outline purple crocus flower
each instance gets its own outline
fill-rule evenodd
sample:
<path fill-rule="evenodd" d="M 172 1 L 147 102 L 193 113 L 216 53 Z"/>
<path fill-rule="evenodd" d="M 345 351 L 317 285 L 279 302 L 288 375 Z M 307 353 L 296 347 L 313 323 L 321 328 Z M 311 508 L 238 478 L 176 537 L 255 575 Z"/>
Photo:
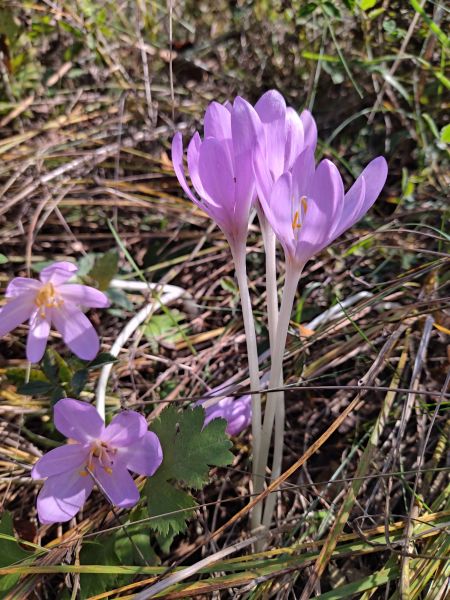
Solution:
<path fill-rule="evenodd" d="M 244 99 L 237 97 L 232 105 L 228 103 L 225 106 L 213 101 L 207 108 L 204 120 L 204 141 L 197 132 L 190 141 L 187 151 L 188 170 L 193 187 L 198 197 L 192 192 L 187 182 L 183 166 L 183 146 L 181 133 L 175 134 L 172 144 L 172 160 L 177 178 L 187 196 L 213 219 L 222 230 L 233 249 L 246 242 L 250 207 L 255 195 L 255 184 L 252 163 L 253 152 L 261 125 L 255 109 Z"/>
<path fill-rule="evenodd" d="M 236 436 L 250 425 L 252 416 L 251 395 L 249 394 L 237 398 L 231 397 L 226 397 L 216 401 L 210 399 L 198 401 L 197 405 L 202 405 L 205 410 L 205 419 L 204 424 L 205 426 L 214 419 L 219 418 L 225 419 L 227 423 L 226 431 L 229 435 Z"/>
<path fill-rule="evenodd" d="M 124 508 L 134 506 L 139 501 L 139 492 L 129 471 L 148 476 L 153 475 L 162 462 L 162 450 L 157 435 L 148 431 L 146 419 L 135 411 L 124 411 L 116 415 L 107 427 L 93 405 L 70 398 L 64 398 L 56 403 L 54 409 L 54 424 L 61 433 L 75 442 L 62 446 L 50 451 L 37 461 L 32 470 L 31 474 L 34 479 L 47 478 L 38 496 L 37 508 L 40 521 L 45 524 L 70 520 L 82 507 L 97 481 L 113 505 Z"/>
<path fill-rule="evenodd" d="M 258 195 L 265 214 L 285 252 L 287 261 L 296 270 L 300 272 L 306 262 L 364 216 L 379 195 L 387 177 L 387 163 L 383 157 L 377 157 L 369 163 L 346 194 L 344 190 L 342 179 L 336 166 L 330 160 L 323 160 L 316 169 L 312 150 L 309 146 L 296 158 L 291 171 L 287 171 L 274 181 L 267 163 L 261 155 L 256 157 L 254 163 L 257 180 Z"/>
<path fill-rule="evenodd" d="M 29 362 L 38 362 L 43 356 L 52 324 L 58 330 L 66 344 L 76 355 L 85 360 L 93 360 L 99 351 L 99 338 L 91 323 L 81 310 L 79 306 L 101 308 L 109 306 L 109 300 L 105 294 L 94 288 L 80 284 L 66 283 L 78 270 L 74 264 L 65 261 L 53 263 L 40 272 L 40 281 L 22 277 L 14 278 L 7 287 L 5 296 L 8 300 L 6 304 L 0 311 L 0 338 L 29 319 L 29 330 L 26 351 Z"/>

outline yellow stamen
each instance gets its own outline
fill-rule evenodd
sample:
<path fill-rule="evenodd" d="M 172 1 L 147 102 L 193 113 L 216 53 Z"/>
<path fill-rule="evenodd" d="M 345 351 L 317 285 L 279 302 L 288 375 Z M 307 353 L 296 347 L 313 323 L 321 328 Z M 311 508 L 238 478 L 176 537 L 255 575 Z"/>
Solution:
<path fill-rule="evenodd" d="M 88 475 L 88 471 L 83 469 L 84 470 L 79 471 L 79 474 L 83 477 L 87 476 Z"/>
<path fill-rule="evenodd" d="M 299 211 L 296 211 L 293 218 L 292 227 L 295 231 L 295 229 L 300 229 L 302 225 L 301 224 L 299 221 Z"/>
<path fill-rule="evenodd" d="M 111 475 L 113 471 L 112 470 L 110 467 L 104 467 L 104 471 L 108 474 Z"/>
<path fill-rule="evenodd" d="M 307 198 L 304 196 L 303 195 L 301 199 L 301 203 L 303 210 L 303 211 L 306 216 L 307 210 Z"/>
<path fill-rule="evenodd" d="M 41 317 L 45 317 L 45 308 L 60 307 L 65 302 L 58 295 L 55 289 L 53 284 L 50 282 L 48 282 L 42 286 L 38 292 L 35 298 L 35 303 L 37 307 L 41 309 L 40 314 Z"/>

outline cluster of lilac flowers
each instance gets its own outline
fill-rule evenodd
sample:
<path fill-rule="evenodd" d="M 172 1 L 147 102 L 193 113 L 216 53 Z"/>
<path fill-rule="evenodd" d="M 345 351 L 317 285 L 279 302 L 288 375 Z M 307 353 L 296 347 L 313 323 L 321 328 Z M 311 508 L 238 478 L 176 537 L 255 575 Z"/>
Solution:
<path fill-rule="evenodd" d="M 316 165 L 317 127 L 311 113 L 305 109 L 300 115 L 286 104 L 282 96 L 273 90 L 264 94 L 254 106 L 239 97 L 222 105 L 214 101 L 207 108 L 204 119 L 204 139 L 196 132 L 187 147 L 187 165 L 193 191 L 185 177 L 182 135 L 177 133 L 172 142 L 172 157 L 175 173 L 186 195 L 216 222 L 228 241 L 235 261 L 246 329 L 252 394 L 239 397 L 209 398 L 202 401 L 206 414 L 205 424 L 217 417 L 227 419 L 227 433 L 235 436 L 252 423 L 254 455 L 254 485 L 258 492 L 265 470 L 274 421 L 276 430 L 272 476 L 276 476 L 281 465 L 284 425 L 283 396 L 269 393 L 263 423 L 261 418 L 259 372 L 254 327 L 245 269 L 246 242 L 251 209 L 256 208 L 260 222 L 266 251 L 268 314 L 272 363 L 268 388 L 275 388 L 282 383 L 282 362 L 291 311 L 299 279 L 306 263 L 364 216 L 378 197 L 387 177 L 387 164 L 382 156 L 370 162 L 346 193 L 338 168 L 327 158 Z M 39 519 L 44 523 L 70 520 L 80 509 L 96 484 L 117 507 L 132 507 L 139 499 L 139 492 L 129 472 L 152 476 L 161 464 L 163 451 L 156 435 L 148 431 L 146 419 L 134 411 L 125 411 L 116 415 L 107 427 L 94 405 L 64 397 L 54 407 L 55 427 L 68 438 L 68 443 L 51 451 L 38 460 L 31 473 L 34 479 L 46 479 L 37 500 Z M 0 311 L 0 338 L 28 320 L 29 324 L 26 352 L 29 363 L 38 362 L 43 357 L 52 325 L 58 331 L 71 351 L 83 360 L 93 360 L 101 347 L 98 336 L 82 308 L 104 308 L 110 305 L 107 296 L 94 288 L 70 281 L 77 273 L 76 265 L 64 261 L 54 263 L 41 271 L 39 281 L 19 276 L 10 282 L 5 293 L 7 301 Z M 275 237 L 283 248 L 285 257 L 285 283 L 279 312 L 276 285 Z M 266 511 L 270 518 L 272 497 Z"/>

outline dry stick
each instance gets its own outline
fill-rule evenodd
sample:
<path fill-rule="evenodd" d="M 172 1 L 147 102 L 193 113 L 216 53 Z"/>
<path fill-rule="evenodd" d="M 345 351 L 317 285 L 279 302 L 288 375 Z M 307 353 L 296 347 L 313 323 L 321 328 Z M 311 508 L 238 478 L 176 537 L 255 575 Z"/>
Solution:
<path fill-rule="evenodd" d="M 357 479 L 350 488 L 339 511 L 326 542 L 317 559 L 312 572 L 301 595 L 299 600 L 308 600 L 331 558 L 343 529 L 346 523 L 363 481 L 362 479 Z M 359 464 L 355 478 L 359 477 L 370 463 L 374 451 L 377 445 L 379 437 L 387 419 L 395 394 L 388 394 L 373 431 L 370 439 Z M 381 370 L 394 347 L 408 326 L 403 325 L 393 333 L 384 345 L 371 368 L 363 379 L 373 379 Z M 400 369 L 405 366 L 407 355 L 405 350 L 401 357 Z M 396 371 L 394 380 L 399 377 Z"/>

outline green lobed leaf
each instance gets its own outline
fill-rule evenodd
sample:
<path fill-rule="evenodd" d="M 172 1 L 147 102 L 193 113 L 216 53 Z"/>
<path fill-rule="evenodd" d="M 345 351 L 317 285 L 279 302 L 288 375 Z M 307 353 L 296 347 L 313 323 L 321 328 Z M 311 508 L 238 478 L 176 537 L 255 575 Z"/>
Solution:
<path fill-rule="evenodd" d="M 159 437 L 163 450 L 163 461 L 158 473 L 162 478 L 163 474 L 166 480 L 173 479 L 180 481 L 193 488 L 198 489 L 208 482 L 209 466 L 226 466 L 232 462 L 233 456 L 229 449 L 232 445 L 225 431 L 227 423 L 222 419 L 215 419 L 203 428 L 205 413 L 204 409 L 200 406 L 179 413 L 173 406 L 169 406 L 161 415 L 159 420 L 154 423 L 151 429 Z"/>
<path fill-rule="evenodd" d="M 96 282 L 98 289 L 103 291 L 107 289 L 111 281 L 118 271 L 119 256 L 116 250 L 111 250 L 96 258 L 93 266 L 89 272 L 88 277 Z"/>
<path fill-rule="evenodd" d="M 194 498 L 188 493 L 175 487 L 164 479 L 164 475 L 160 476 L 158 471 L 156 475 L 148 479 L 146 484 L 146 488 L 148 515 L 153 518 L 150 522 L 150 526 L 160 534 L 172 540 L 175 535 L 185 530 L 186 526 L 186 522 L 192 515 L 197 504 Z"/>

